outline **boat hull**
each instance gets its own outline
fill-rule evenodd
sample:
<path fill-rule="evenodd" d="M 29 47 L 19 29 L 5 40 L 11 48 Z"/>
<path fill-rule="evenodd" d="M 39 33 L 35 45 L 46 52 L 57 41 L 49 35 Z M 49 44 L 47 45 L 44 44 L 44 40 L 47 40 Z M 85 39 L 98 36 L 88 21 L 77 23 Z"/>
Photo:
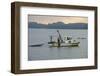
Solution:
<path fill-rule="evenodd" d="M 48 45 L 51 47 L 77 47 L 79 46 L 79 42 L 75 43 L 62 43 L 60 44 L 62 45 L 58 46 L 58 43 L 50 44 Z"/>

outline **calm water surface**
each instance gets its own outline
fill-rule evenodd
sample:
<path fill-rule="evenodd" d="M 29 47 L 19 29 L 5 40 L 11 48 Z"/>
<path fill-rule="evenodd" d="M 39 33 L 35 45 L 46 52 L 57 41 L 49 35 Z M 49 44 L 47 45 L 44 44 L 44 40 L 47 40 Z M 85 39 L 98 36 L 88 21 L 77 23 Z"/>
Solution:
<path fill-rule="evenodd" d="M 74 29 L 76 30 L 70 29 L 59 29 L 59 31 L 62 37 L 66 36 L 70 36 L 80 42 L 80 43 L 79 47 L 59 47 L 61 48 L 54 47 L 50 48 L 47 43 L 48 42 L 50 41 L 49 37 L 52 35 L 56 37 L 58 36 L 57 29 L 29 29 L 28 32 L 28 36 L 29 34 L 28 39 L 28 45 L 32 45 L 44 43 L 44 45 L 40 47 L 28 47 L 28 59 L 29 61 L 34 60 L 46 60 L 61 59 L 72 59 L 87 58 L 88 56 L 88 42 L 87 37 L 88 39 L 88 34 L 87 30 L 80 30 L 78 29 L 79 30 Z M 86 38 L 84 39 L 78 39 L 79 37 L 82 38 Z"/>

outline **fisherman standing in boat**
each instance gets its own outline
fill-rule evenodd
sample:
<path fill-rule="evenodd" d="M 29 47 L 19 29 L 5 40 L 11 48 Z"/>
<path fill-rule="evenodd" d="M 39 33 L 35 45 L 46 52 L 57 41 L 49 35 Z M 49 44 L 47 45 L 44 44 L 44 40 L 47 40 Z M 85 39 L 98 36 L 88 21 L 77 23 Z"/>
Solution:
<path fill-rule="evenodd" d="M 59 35 L 57 39 L 58 45 L 58 47 L 60 47 L 62 42 L 63 42 L 63 41 L 59 32 L 59 30 L 57 30 L 58 34 Z"/>
<path fill-rule="evenodd" d="M 60 39 L 58 37 L 57 41 L 58 43 L 58 47 L 62 46 L 61 45 Z"/>

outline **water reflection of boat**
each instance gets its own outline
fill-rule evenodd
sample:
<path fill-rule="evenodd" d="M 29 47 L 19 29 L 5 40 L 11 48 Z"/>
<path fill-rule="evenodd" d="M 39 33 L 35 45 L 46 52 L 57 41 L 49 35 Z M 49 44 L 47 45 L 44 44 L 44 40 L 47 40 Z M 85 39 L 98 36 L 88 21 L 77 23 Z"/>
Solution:
<path fill-rule="evenodd" d="M 48 42 L 48 45 L 51 47 L 78 47 L 80 43 L 81 42 L 76 41 L 78 40 L 72 39 L 72 37 L 65 36 L 63 39 L 62 36 L 60 34 L 59 30 L 57 30 L 58 35 L 60 35 L 56 38 L 56 42 L 54 39 L 53 41 L 53 36 L 50 37 L 50 42 Z"/>
<path fill-rule="evenodd" d="M 31 47 L 39 47 L 44 45 L 44 43 L 41 44 L 29 45 Z"/>

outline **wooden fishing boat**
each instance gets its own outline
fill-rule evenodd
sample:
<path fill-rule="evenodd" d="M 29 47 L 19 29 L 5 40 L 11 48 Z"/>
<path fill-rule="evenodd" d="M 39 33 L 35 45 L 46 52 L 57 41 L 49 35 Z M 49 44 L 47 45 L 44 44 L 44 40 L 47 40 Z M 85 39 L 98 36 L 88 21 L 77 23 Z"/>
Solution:
<path fill-rule="evenodd" d="M 52 44 L 49 44 L 50 47 L 78 47 L 80 42 L 70 43 L 61 43 L 60 46 L 59 46 L 57 42 L 56 42 Z"/>
<path fill-rule="evenodd" d="M 59 36 L 58 37 L 55 42 L 55 39 L 54 41 L 52 35 L 50 38 L 50 42 L 48 42 L 48 45 L 51 47 L 78 47 L 80 43 L 80 42 L 74 39 L 71 38 L 73 37 L 69 37 L 65 36 L 63 39 L 59 32 L 59 30 L 57 30 Z"/>

